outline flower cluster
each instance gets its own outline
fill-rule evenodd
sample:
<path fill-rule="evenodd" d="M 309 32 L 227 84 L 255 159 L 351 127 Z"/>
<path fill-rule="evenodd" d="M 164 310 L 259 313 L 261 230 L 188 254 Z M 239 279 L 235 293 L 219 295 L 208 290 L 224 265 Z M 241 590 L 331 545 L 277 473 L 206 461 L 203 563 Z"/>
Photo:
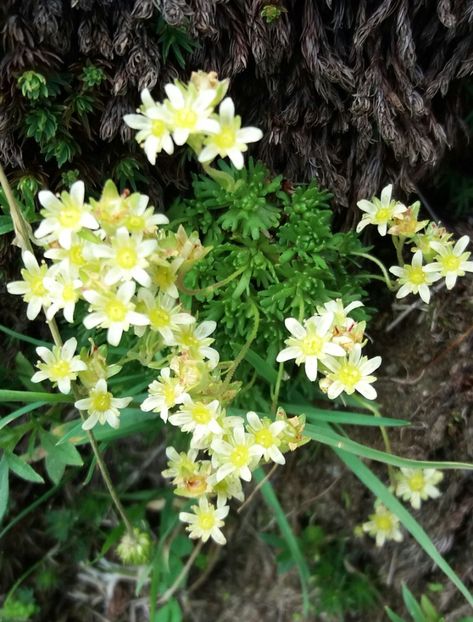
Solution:
<path fill-rule="evenodd" d="M 169 154 L 173 153 L 175 145 L 180 146 L 186 143 L 192 148 L 201 163 L 209 163 L 217 157 L 228 157 L 237 169 L 241 169 L 244 164 L 243 153 L 247 151 L 247 144 L 258 141 L 262 138 L 261 130 L 254 127 L 241 127 L 241 119 L 236 113 L 231 97 L 225 97 L 228 87 L 228 80 L 219 81 L 216 73 L 194 72 L 188 85 L 177 80 L 173 83 L 166 84 L 164 88 L 167 97 L 161 102 L 156 102 L 146 88 L 141 94 L 142 104 L 136 113 L 124 116 L 125 123 L 137 131 L 136 140 L 143 148 L 150 163 L 155 164 L 157 154 L 163 151 Z"/>
<path fill-rule="evenodd" d="M 234 498 L 241 502 L 245 499 L 242 482 L 251 482 L 253 470 L 263 463 L 272 462 L 278 464 L 285 464 L 284 452 L 295 449 L 308 440 L 303 436 L 304 420 L 302 416 L 289 419 L 280 408 L 276 420 L 261 416 L 251 411 L 246 414 L 246 418 L 236 415 L 227 414 L 225 406 L 229 393 L 217 369 L 211 370 L 211 376 L 204 384 L 199 374 L 171 376 L 176 367 L 171 359 L 171 367 L 162 369 L 159 379 L 149 386 L 149 396 L 142 405 L 142 410 L 158 412 L 164 420 L 190 434 L 190 449 L 186 452 L 179 452 L 173 447 L 167 447 L 168 467 L 163 472 L 163 476 L 172 480 L 176 495 L 196 499 L 197 504 L 192 506 L 192 512 L 180 512 L 180 519 L 188 524 L 187 528 L 191 538 L 201 538 L 204 542 L 211 538 L 219 544 L 225 544 L 225 538 L 221 530 L 229 510 L 228 501 Z M 209 388 L 221 398 L 210 400 Z M 200 369 L 205 374 L 210 370 Z"/>
<path fill-rule="evenodd" d="M 357 227 L 358 232 L 369 224 L 377 226 L 380 235 L 391 234 L 401 265 L 391 267 L 390 272 L 396 276 L 398 285 L 397 298 L 402 298 L 411 293 L 418 294 L 425 303 L 429 303 L 431 294 L 430 286 L 444 277 L 447 289 L 453 289 L 458 277 L 464 276 L 466 272 L 473 272 L 473 261 L 468 261 L 470 254 L 466 249 L 469 243 L 469 237 L 465 235 L 455 242 L 452 238 L 452 234 L 439 224 L 428 220 L 418 220 L 420 205 L 419 200 L 408 207 L 392 198 L 392 185 L 388 185 L 382 190 L 380 199 L 373 197 L 372 201 L 362 200 L 358 202 L 359 209 L 365 212 Z M 410 262 L 404 262 L 403 249 L 406 242 L 410 244 L 413 256 Z"/>
<path fill-rule="evenodd" d="M 441 494 L 436 485 L 443 479 L 443 473 L 433 468 L 421 469 L 402 468 L 395 474 L 395 483 L 393 487 L 395 494 L 404 501 L 408 501 L 415 510 L 420 509 L 422 501 L 438 498 Z M 378 499 L 374 507 L 374 513 L 369 516 L 369 520 L 360 527 L 376 540 L 376 546 L 381 547 L 386 541 L 393 540 L 398 542 L 404 539 L 399 527 L 399 520 L 396 515 L 389 511 Z"/>
<path fill-rule="evenodd" d="M 360 301 L 355 301 L 344 307 L 343 302 L 338 298 L 317 309 L 317 312 L 302 323 L 294 318 L 286 318 L 285 325 L 292 336 L 285 340 L 286 347 L 277 355 L 277 362 L 283 362 L 294 359 L 297 365 L 304 364 L 306 376 L 312 381 L 316 381 L 319 371 L 324 377 L 318 382 L 321 389 L 330 399 L 334 399 L 344 392 L 350 396 L 356 391 L 368 399 L 375 399 L 377 395 L 372 383 L 377 379 L 371 374 L 381 365 L 381 357 L 377 356 L 371 359 L 362 355 L 362 349 L 366 342 L 364 336 L 365 322 L 357 322 L 349 316 L 349 312 L 363 305 Z"/>

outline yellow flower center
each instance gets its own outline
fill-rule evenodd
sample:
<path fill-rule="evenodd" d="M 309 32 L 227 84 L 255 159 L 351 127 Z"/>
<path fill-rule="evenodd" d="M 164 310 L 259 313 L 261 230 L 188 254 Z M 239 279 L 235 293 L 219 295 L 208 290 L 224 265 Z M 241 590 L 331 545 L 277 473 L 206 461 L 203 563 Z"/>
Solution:
<path fill-rule="evenodd" d="M 272 433 L 268 428 L 263 428 L 255 433 L 255 442 L 265 448 L 268 448 L 275 444 L 276 439 Z"/>
<path fill-rule="evenodd" d="M 350 363 L 346 363 L 339 369 L 336 375 L 338 380 L 348 389 L 353 390 L 357 383 L 361 380 L 362 376 L 360 371 L 354 364 Z"/>
<path fill-rule="evenodd" d="M 230 461 L 234 467 L 240 468 L 248 464 L 250 458 L 249 449 L 244 445 L 237 445 L 233 450 L 230 456 Z"/>
<path fill-rule="evenodd" d="M 424 272 L 421 266 L 406 266 L 406 280 L 410 282 L 415 285 L 420 285 L 426 282 L 426 277 Z"/>
<path fill-rule="evenodd" d="M 34 296 L 42 297 L 42 296 L 46 295 L 47 291 L 44 285 L 42 276 L 36 276 L 31 279 L 30 283 L 31 291 Z"/>
<path fill-rule="evenodd" d="M 69 255 L 71 263 L 77 266 L 81 266 L 85 264 L 85 260 L 83 256 L 82 250 L 82 246 L 78 244 L 74 244 L 76 245 L 72 245 L 69 251 Z"/>
<path fill-rule="evenodd" d="M 106 304 L 105 309 L 105 313 L 109 319 L 113 322 L 121 322 L 125 319 L 127 312 L 127 308 L 124 303 L 117 299 L 115 299 Z"/>
<path fill-rule="evenodd" d="M 174 405 L 176 398 L 176 394 L 175 387 L 171 384 L 166 384 L 163 389 L 163 396 L 167 406 L 171 406 Z"/>
<path fill-rule="evenodd" d="M 456 272 L 459 270 L 461 262 L 460 258 L 452 254 L 441 258 L 441 262 L 442 266 L 446 272 Z"/>
<path fill-rule="evenodd" d="M 179 342 L 181 346 L 188 348 L 193 348 L 199 346 L 199 341 L 192 331 L 192 329 L 183 329 L 180 335 Z"/>
<path fill-rule="evenodd" d="M 423 490 L 425 483 L 424 477 L 422 473 L 418 473 L 407 479 L 409 480 L 408 481 L 408 485 L 411 490 L 415 492 L 419 492 Z"/>
<path fill-rule="evenodd" d="M 66 284 L 63 289 L 63 298 L 64 302 L 75 302 L 78 298 L 78 294 L 76 290 L 74 288 L 72 284 Z"/>
<path fill-rule="evenodd" d="M 234 145 L 236 137 L 236 132 L 231 128 L 224 128 L 221 132 L 214 137 L 214 142 L 220 149 L 224 149 L 232 147 Z"/>
<path fill-rule="evenodd" d="M 191 108 L 185 108 L 178 111 L 175 116 L 175 122 L 176 126 L 187 129 L 193 129 L 197 121 L 197 115 Z"/>
<path fill-rule="evenodd" d="M 324 342 L 323 338 L 315 334 L 309 334 L 301 340 L 300 346 L 303 354 L 307 356 L 317 356 L 321 354 L 323 348 Z"/>
<path fill-rule="evenodd" d="M 145 227 L 145 219 L 141 216 L 131 215 L 126 218 L 125 224 L 126 228 L 131 232 L 137 233 L 143 231 Z"/>
<path fill-rule="evenodd" d="M 393 525 L 392 518 L 386 515 L 378 515 L 374 517 L 374 522 L 378 530 L 384 532 L 388 532 L 392 529 Z"/>
<path fill-rule="evenodd" d="M 159 120 L 153 120 L 151 126 L 151 133 L 156 137 L 161 138 L 164 133 L 166 129 L 166 127 L 163 121 Z"/>
<path fill-rule="evenodd" d="M 59 379 L 67 377 L 71 372 L 70 363 L 67 361 L 61 360 L 56 362 L 51 366 L 49 376 L 50 374 L 51 379 Z"/>
<path fill-rule="evenodd" d="M 391 210 L 388 208 L 381 208 L 376 212 L 375 217 L 376 222 L 377 222 L 381 224 L 386 222 L 390 219 L 391 215 Z"/>
<path fill-rule="evenodd" d="M 111 408 L 112 400 L 112 394 L 108 392 L 97 392 L 92 395 L 91 401 L 91 406 L 93 410 L 100 411 L 104 412 Z"/>
<path fill-rule="evenodd" d="M 71 229 L 76 227 L 79 225 L 81 218 L 81 211 L 78 207 L 74 206 L 69 206 L 61 209 L 58 216 L 58 220 L 62 227 Z"/>
<path fill-rule="evenodd" d="M 210 409 L 204 404 L 199 403 L 193 406 L 191 413 L 192 418 L 197 424 L 204 425 L 210 422 L 212 415 Z"/>
<path fill-rule="evenodd" d="M 175 275 L 171 269 L 162 266 L 158 266 L 153 275 L 153 282 L 160 287 L 164 291 L 168 289 L 175 281 Z"/>
<path fill-rule="evenodd" d="M 213 512 L 207 511 L 207 512 L 203 511 L 199 513 L 198 520 L 198 525 L 200 529 L 204 531 L 208 531 L 212 529 L 216 524 L 216 520 Z"/>
<path fill-rule="evenodd" d="M 116 260 L 120 268 L 125 269 L 132 269 L 137 263 L 138 257 L 135 249 L 131 246 L 124 246 L 117 251 L 116 256 Z"/>
<path fill-rule="evenodd" d="M 160 307 L 156 307 L 151 310 L 148 314 L 151 324 L 154 328 L 163 328 L 169 326 L 170 322 L 170 314 L 164 309 Z"/>

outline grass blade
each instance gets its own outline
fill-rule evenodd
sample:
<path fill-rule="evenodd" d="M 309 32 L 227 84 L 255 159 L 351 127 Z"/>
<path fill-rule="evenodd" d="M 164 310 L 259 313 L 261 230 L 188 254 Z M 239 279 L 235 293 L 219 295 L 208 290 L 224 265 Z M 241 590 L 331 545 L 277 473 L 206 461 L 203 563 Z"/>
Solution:
<path fill-rule="evenodd" d="M 32 392 L 28 391 L 10 390 L 0 390 L 0 401 L 7 402 L 21 402 L 28 403 L 40 401 L 47 403 L 70 403 L 74 402 L 74 397 L 71 395 L 67 395 L 60 393 Z"/>
<path fill-rule="evenodd" d="M 8 415 L 0 419 L 0 430 L 2 429 L 18 418 L 43 406 L 47 403 L 43 401 L 36 401 L 26 405 L 14 411 Z"/>
<path fill-rule="evenodd" d="M 29 343 L 36 346 L 42 346 L 51 347 L 51 344 L 45 341 L 39 340 L 17 332 L 5 326 L 0 324 L 0 331 L 11 337 L 16 339 L 22 341 Z"/>
<path fill-rule="evenodd" d="M 307 418 L 315 422 L 321 421 L 342 424 L 380 427 L 398 427 L 411 425 L 409 421 L 401 419 L 397 419 L 385 417 L 376 417 L 369 415 L 353 412 L 345 411 L 341 412 L 317 408 L 309 405 L 283 403 L 281 405 L 287 413 L 296 415 L 305 414 Z"/>
<path fill-rule="evenodd" d="M 265 474 L 263 469 L 259 468 L 254 471 L 255 481 L 261 485 L 260 491 L 267 505 L 273 512 L 282 535 L 285 540 L 297 567 L 299 574 L 301 585 L 303 601 L 304 615 L 308 614 L 310 605 L 309 594 L 309 588 L 310 572 L 293 531 L 277 498 L 276 494 L 272 485 L 268 480 L 264 482 Z"/>
<path fill-rule="evenodd" d="M 317 427 L 309 424 L 305 426 L 304 434 L 317 441 L 330 446 L 336 449 L 342 449 L 346 452 L 369 459 L 399 467 L 410 468 L 462 469 L 467 470 L 473 470 L 473 464 L 458 462 L 447 462 L 421 461 L 404 458 L 390 454 L 386 452 L 368 447 L 334 432 L 326 423 L 322 429 L 322 421 Z"/>
<path fill-rule="evenodd" d="M 452 582 L 464 596 L 470 605 L 473 606 L 473 596 L 469 591 L 460 578 L 437 550 L 435 546 L 423 528 L 381 481 L 359 458 L 343 449 L 335 448 L 333 449 L 338 456 L 346 465 L 385 506 L 397 516 L 406 530 L 410 532 L 417 542 Z"/>

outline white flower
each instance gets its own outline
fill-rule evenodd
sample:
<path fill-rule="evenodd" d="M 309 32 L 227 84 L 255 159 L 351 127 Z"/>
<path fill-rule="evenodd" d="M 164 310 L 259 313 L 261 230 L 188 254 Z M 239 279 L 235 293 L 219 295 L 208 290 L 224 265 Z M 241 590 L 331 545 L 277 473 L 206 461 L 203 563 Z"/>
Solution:
<path fill-rule="evenodd" d="M 174 345 L 178 345 L 183 352 L 189 353 L 190 357 L 194 359 L 208 359 L 210 364 L 210 368 L 214 369 L 217 365 L 219 361 L 219 352 L 209 346 L 215 341 L 208 336 L 216 330 L 216 322 L 212 321 L 205 321 L 196 326 L 193 324 L 180 327 L 174 334 Z"/>
<path fill-rule="evenodd" d="M 383 189 L 381 193 L 381 198 L 373 197 L 372 202 L 365 199 L 358 201 L 357 205 L 362 211 L 366 212 L 363 216 L 356 229 L 358 233 L 369 224 L 377 225 L 379 234 L 384 237 L 387 232 L 387 228 L 390 221 L 395 218 L 402 218 L 402 214 L 407 211 L 407 207 L 396 201 L 391 199 L 392 193 L 392 183 Z"/>
<path fill-rule="evenodd" d="M 137 141 L 143 148 L 150 163 L 154 165 L 156 162 L 156 155 L 163 150 L 169 154 L 173 153 L 174 147 L 168 125 L 166 112 L 162 104 L 156 103 L 151 96 L 148 89 L 144 89 L 141 94 L 143 104 L 140 109 L 141 114 L 129 114 L 124 116 L 124 120 L 127 125 L 133 129 L 139 130 L 135 137 Z"/>
<path fill-rule="evenodd" d="M 183 480 L 190 474 L 194 473 L 196 469 L 196 460 L 199 450 L 191 448 L 188 452 L 182 452 L 178 453 L 174 447 L 168 446 L 165 452 L 168 459 L 168 468 L 161 472 L 164 478 L 172 478 L 173 483 L 179 483 Z"/>
<path fill-rule="evenodd" d="M 103 245 L 97 246 L 94 250 L 95 257 L 100 258 L 105 258 L 104 264 L 107 269 L 104 280 L 106 285 L 113 285 L 120 281 L 128 281 L 133 279 L 146 288 L 151 285 L 151 278 L 146 269 L 149 264 L 147 259 L 157 248 L 157 241 L 152 239 L 142 240 L 142 234 L 130 235 L 125 227 L 120 227 L 111 239 L 111 245 Z"/>
<path fill-rule="evenodd" d="M 318 313 L 322 315 L 328 312 L 332 314 L 334 326 L 345 326 L 349 313 L 355 309 L 364 306 L 361 301 L 354 301 L 350 303 L 345 307 L 342 299 L 338 298 L 338 299 L 328 301 L 322 306 L 317 309 Z"/>
<path fill-rule="evenodd" d="M 429 498 L 438 498 L 441 494 L 439 490 L 436 486 L 443 478 L 443 473 L 435 469 L 417 469 L 401 468 L 397 476 L 396 495 L 400 497 L 405 501 L 409 501 L 411 505 L 414 509 L 420 509 L 421 503 Z"/>
<path fill-rule="evenodd" d="M 154 296 L 149 289 L 141 289 L 138 293 L 138 301 L 143 303 L 143 313 L 149 318 L 150 324 L 150 329 L 160 333 L 166 345 L 174 345 L 174 333 L 180 326 L 193 324 L 196 320 L 191 314 L 180 312 L 180 305 L 177 305 L 175 299 L 163 293 Z M 141 337 L 143 329 L 139 328 L 135 332 Z"/>
<path fill-rule="evenodd" d="M 44 254 L 45 257 L 52 260 L 59 270 L 70 275 L 72 277 L 79 277 L 79 270 L 87 264 L 87 260 L 85 256 L 85 250 L 88 243 L 77 236 L 72 236 L 70 248 L 55 247 L 49 248 Z"/>
<path fill-rule="evenodd" d="M 76 380 L 78 372 L 87 370 L 87 365 L 78 356 L 74 356 L 77 346 L 77 342 L 75 338 L 71 338 L 66 341 L 62 347 L 57 346 L 53 346 L 52 351 L 45 347 L 37 347 L 36 352 L 45 363 L 38 362 L 36 365 L 40 371 L 36 372 L 31 379 L 35 383 L 48 379 L 52 382 L 57 384 L 59 391 L 65 394 L 69 394 L 71 389 L 71 381 Z"/>
<path fill-rule="evenodd" d="M 213 440 L 211 447 L 213 452 L 212 459 L 212 464 L 217 470 L 215 479 L 217 483 L 228 476 L 234 474 L 246 481 L 251 481 L 251 472 L 256 465 L 261 454 L 260 447 L 254 445 L 254 440 L 252 435 L 245 433 L 242 423 L 233 427 L 231 435 L 228 440 L 218 439 Z"/>
<path fill-rule="evenodd" d="M 148 388 L 149 397 L 145 399 L 141 405 L 141 409 L 146 412 L 150 411 L 159 412 L 162 419 L 166 422 L 168 418 L 169 410 L 178 404 L 182 404 L 184 400 L 188 395 L 180 383 L 178 378 L 171 378 L 171 372 L 170 368 L 163 368 L 157 380 L 153 381 Z"/>
<path fill-rule="evenodd" d="M 103 425 L 107 422 L 112 428 L 119 428 L 119 419 L 120 413 L 119 409 L 124 408 L 132 401 L 132 397 L 118 398 L 113 397 L 112 393 L 108 391 L 106 380 L 102 378 L 98 380 L 96 384 L 89 392 L 89 397 L 75 401 L 75 407 L 81 410 L 86 410 L 90 416 L 86 420 L 82 425 L 82 429 L 87 430 L 93 428 L 98 422 Z"/>
<path fill-rule="evenodd" d="M 326 355 L 339 356 L 344 356 L 345 352 L 341 346 L 331 342 L 331 333 L 329 333 L 333 320 L 333 313 L 327 313 L 322 316 L 313 316 L 306 320 L 303 327 L 295 318 L 286 318 L 285 325 L 288 330 L 293 336 L 285 340 L 285 343 L 288 347 L 279 352 L 276 361 L 283 362 L 294 358 L 297 365 L 305 363 L 305 371 L 308 378 L 313 381 L 317 378 L 318 360 L 323 361 Z"/>
<path fill-rule="evenodd" d="M 191 443 L 191 447 L 195 447 L 202 441 L 212 435 L 221 435 L 223 430 L 218 421 L 220 413 L 220 405 L 218 400 L 214 400 L 208 404 L 201 401 L 194 402 L 189 396 L 184 396 L 182 405 L 177 413 L 170 416 L 169 421 L 171 424 L 179 427 L 185 432 L 191 432 L 193 436 Z"/>
<path fill-rule="evenodd" d="M 209 135 L 205 140 L 204 147 L 198 158 L 200 162 L 208 162 L 214 159 L 218 154 L 221 158 L 228 156 L 237 170 L 243 168 L 244 162 L 242 153 L 248 151 L 247 143 L 255 142 L 261 139 L 263 134 L 260 129 L 253 127 L 249 127 L 241 128 L 241 118 L 235 115 L 235 110 L 233 100 L 228 97 L 221 102 L 219 109 L 219 118 L 220 128 L 217 133 Z"/>
<path fill-rule="evenodd" d="M 343 358 L 337 358 L 327 357 L 324 361 L 325 366 L 332 372 L 327 374 L 327 378 L 330 382 L 328 387 L 327 394 L 330 399 L 334 399 L 340 395 L 343 391 L 350 395 L 357 391 L 367 399 L 371 400 L 376 399 L 377 395 L 376 390 L 370 385 L 376 380 L 375 376 L 369 375 L 381 365 L 381 357 L 377 356 L 371 359 L 361 356 L 362 349 L 359 344 L 355 344 L 347 357 Z"/>
<path fill-rule="evenodd" d="M 218 482 L 216 480 L 216 472 L 209 477 L 208 481 L 212 488 L 212 492 L 217 495 L 217 507 L 219 508 L 227 504 L 228 501 L 233 498 L 243 502 L 244 496 L 241 479 L 235 474 L 229 475 Z"/>
<path fill-rule="evenodd" d="M 55 265 L 49 272 L 53 273 L 55 278 L 45 277 L 45 284 L 50 293 L 51 304 L 45 313 L 48 321 L 52 319 L 57 312 L 62 308 L 64 317 L 68 323 L 72 323 L 76 304 L 80 297 L 81 289 L 83 284 L 81 280 L 77 278 L 73 278 L 70 274 L 62 272 L 53 272 Z"/>
<path fill-rule="evenodd" d="M 158 225 L 169 224 L 169 219 L 163 214 L 159 213 L 155 213 L 153 207 L 148 206 L 149 197 L 140 193 L 138 201 L 128 201 L 129 210 L 124 219 L 123 224 L 130 233 L 137 234 L 154 234 Z"/>
<path fill-rule="evenodd" d="M 255 453 L 267 461 L 271 460 L 279 464 L 285 464 L 285 459 L 279 448 L 281 444 L 281 435 L 284 431 L 286 427 L 286 422 L 281 420 L 273 422 L 266 418 L 260 419 L 255 412 L 251 411 L 247 413 L 248 429 L 250 433 L 254 436 L 254 443 Z"/>
<path fill-rule="evenodd" d="M 130 302 L 135 290 L 135 283 L 132 281 L 127 281 L 120 286 L 117 292 L 112 291 L 102 293 L 92 290 L 87 290 L 83 292 L 83 297 L 91 304 L 89 314 L 84 318 L 83 322 L 86 328 L 90 329 L 99 326 L 102 328 L 107 328 L 107 339 L 110 344 L 116 346 L 119 344 L 123 332 L 128 330 L 131 325 L 143 326 L 149 324 L 149 319 L 142 314 L 136 312 L 134 303 Z"/>
<path fill-rule="evenodd" d="M 165 89 L 168 99 L 164 103 L 164 107 L 166 111 L 169 126 L 173 129 L 172 136 L 176 145 L 183 145 L 188 139 L 190 135 L 198 133 L 214 133 L 218 132 L 220 128 L 219 124 L 216 120 L 209 118 L 213 110 L 212 105 L 216 92 L 211 89 L 205 89 L 198 91 L 191 88 L 188 89 L 180 88 L 174 84 L 166 84 Z"/>
<path fill-rule="evenodd" d="M 229 506 L 224 506 L 217 508 L 213 505 L 209 503 L 206 497 L 200 497 L 198 506 L 191 506 L 194 513 L 180 512 L 179 519 L 183 522 L 190 524 L 186 529 L 189 533 L 190 539 L 201 539 L 205 543 L 210 537 L 218 544 L 223 545 L 227 542 L 220 528 L 224 526 L 223 520 L 228 514 L 229 510 Z"/>
<path fill-rule="evenodd" d="M 159 259 L 157 261 L 155 257 L 148 271 L 151 277 L 153 285 L 157 286 L 161 292 L 173 298 L 179 298 L 179 293 L 176 284 L 178 276 L 177 272 L 182 263 L 182 259 L 178 258 L 169 263 L 168 261 Z"/>
<path fill-rule="evenodd" d="M 449 290 L 453 288 L 456 282 L 458 276 L 462 277 L 467 272 L 473 272 L 473 261 L 467 261 L 471 253 L 469 252 L 464 252 L 470 241 L 469 236 L 465 235 L 460 238 L 454 246 L 448 243 L 446 244 L 436 241 L 431 241 L 430 245 L 438 254 L 434 262 L 425 266 L 426 272 L 440 273 L 440 275 L 446 278 L 446 286 Z"/>
<path fill-rule="evenodd" d="M 419 294 L 422 300 L 428 304 L 430 300 L 430 291 L 429 286 L 434 282 L 441 278 L 439 272 L 432 272 L 422 265 L 423 258 L 421 251 L 417 251 L 414 255 L 412 260 L 412 264 L 405 264 L 403 268 L 395 265 L 388 270 L 398 277 L 398 282 L 401 286 L 396 295 L 398 299 L 406 296 L 410 293 Z"/>
<path fill-rule="evenodd" d="M 24 281 L 16 281 L 7 284 L 7 289 L 9 293 L 23 296 L 23 300 L 28 303 L 27 310 L 27 316 L 29 320 L 34 320 L 40 312 L 43 307 L 47 308 L 50 303 L 50 294 L 46 284 L 45 279 L 48 273 L 48 266 L 43 262 L 40 267 L 37 261 L 33 254 L 29 251 L 23 251 L 22 258 L 25 267 L 20 271 Z"/>
<path fill-rule="evenodd" d="M 92 214 L 90 207 L 84 203 L 84 185 L 83 181 L 77 181 L 70 187 L 70 193 L 62 192 L 59 198 L 49 191 L 45 190 L 38 193 L 38 200 L 45 209 L 40 211 L 44 218 L 35 233 L 35 237 L 40 238 L 48 237 L 48 241 L 57 240 L 63 248 L 70 248 L 72 236 L 83 228 L 96 229 L 100 226 Z"/>
<path fill-rule="evenodd" d="M 403 540 L 402 534 L 399 528 L 399 519 L 382 504 L 377 502 L 375 505 L 375 513 L 369 516 L 370 520 L 362 524 L 363 530 L 376 539 L 376 547 L 382 547 L 387 540 L 393 540 L 399 542 Z"/>

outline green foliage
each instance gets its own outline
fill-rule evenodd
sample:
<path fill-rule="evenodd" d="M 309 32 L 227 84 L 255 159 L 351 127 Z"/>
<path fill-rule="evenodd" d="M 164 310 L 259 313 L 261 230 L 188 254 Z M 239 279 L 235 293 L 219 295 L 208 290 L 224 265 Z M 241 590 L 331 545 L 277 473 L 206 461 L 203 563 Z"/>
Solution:
<path fill-rule="evenodd" d="M 18 77 L 17 82 L 18 85 L 21 90 L 23 97 L 33 100 L 46 97 L 48 96 L 48 90 L 46 78 L 41 74 L 34 71 L 26 71 Z"/>
<path fill-rule="evenodd" d="M 414 622 L 445 622 L 445 618 L 439 613 L 434 605 L 426 594 L 422 594 L 418 602 L 405 584 L 402 589 L 402 594 L 404 603 L 409 616 L 408 620 Z M 388 607 L 386 607 L 386 612 L 388 617 L 391 622 L 408 622 Z M 473 617 L 463 617 L 457 622 L 473 622 Z"/>
<path fill-rule="evenodd" d="M 191 39 L 185 28 L 172 26 L 167 23 L 160 15 L 157 22 L 156 30 L 158 37 L 158 41 L 161 47 L 161 52 L 164 64 L 172 56 L 182 69 L 186 66 L 185 56 L 193 52 L 198 46 L 197 42 Z"/>
<path fill-rule="evenodd" d="M 14 596 L 8 597 L 0 611 L 0 620 L 3 622 L 28 622 L 33 619 L 34 615 L 39 612 L 39 608 L 36 604 L 32 590 L 25 588 L 20 588 L 14 592 Z"/>
<path fill-rule="evenodd" d="M 365 250 L 354 232 L 334 233 L 332 229 L 333 214 L 328 205 L 330 194 L 319 189 L 315 182 L 286 190 L 281 177 L 272 178 L 265 166 L 250 159 L 247 167 L 239 171 L 222 162 L 216 175 L 210 172 L 218 181 L 203 175 L 194 178 L 193 186 L 194 196 L 186 200 L 178 199 L 169 211 L 172 224 L 184 223 L 188 231 L 197 229 L 205 246 L 213 246 L 212 251 L 187 275 L 186 285 L 194 289 L 207 288 L 211 290 L 196 296 L 201 302 L 203 316 L 218 321 L 219 329 L 217 344 L 224 358 L 233 358 L 247 339 L 252 325 L 255 305 L 261 318 L 258 335 L 252 347 L 257 353 L 275 357 L 285 338 L 284 318 L 307 316 L 319 305 L 338 296 L 346 302 L 363 297 L 366 274 L 360 271 L 355 253 Z M 213 289 L 213 284 L 224 281 L 224 285 Z"/>

